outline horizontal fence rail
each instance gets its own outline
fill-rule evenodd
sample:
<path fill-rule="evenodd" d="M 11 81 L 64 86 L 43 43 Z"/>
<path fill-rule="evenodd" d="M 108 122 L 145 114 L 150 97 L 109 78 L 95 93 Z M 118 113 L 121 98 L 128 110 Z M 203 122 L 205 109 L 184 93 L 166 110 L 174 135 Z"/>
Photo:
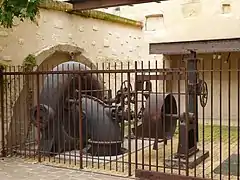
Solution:
<path fill-rule="evenodd" d="M 67 166 L 74 169 L 87 169 L 127 176 L 141 176 L 149 177 L 151 172 L 156 179 L 159 172 L 159 177 L 169 179 L 223 179 L 239 179 L 240 167 L 240 141 L 240 115 L 239 111 L 240 97 L 240 63 L 234 59 L 225 60 L 221 59 L 197 60 L 196 55 L 193 53 L 188 61 L 176 60 L 168 64 L 164 61 L 117 63 L 105 63 L 86 66 L 78 62 L 71 61 L 53 66 L 42 65 L 26 69 L 26 67 L 6 67 L 0 72 L 1 126 L 1 156 L 17 156 L 34 159 L 40 162 L 57 166 Z"/>

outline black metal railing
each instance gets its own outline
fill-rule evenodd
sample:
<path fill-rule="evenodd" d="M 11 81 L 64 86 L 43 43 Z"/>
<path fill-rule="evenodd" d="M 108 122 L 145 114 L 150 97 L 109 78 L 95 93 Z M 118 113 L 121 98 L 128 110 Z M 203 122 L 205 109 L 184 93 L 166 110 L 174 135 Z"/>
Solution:
<path fill-rule="evenodd" d="M 84 169 L 95 169 L 130 176 L 139 174 L 148 176 L 150 171 L 166 174 L 166 180 L 170 173 L 179 177 L 187 177 L 211 179 L 239 179 L 239 157 L 240 135 L 239 130 L 240 122 L 239 118 L 240 86 L 240 63 L 230 60 L 226 63 L 222 59 L 198 60 L 194 52 L 185 63 L 180 60 L 169 64 L 173 67 L 165 67 L 165 63 L 159 62 L 108 63 L 87 67 L 80 63 L 71 61 L 51 67 L 36 66 L 31 70 L 26 70 L 22 67 L 6 67 L 0 72 L 1 114 L 1 156 L 20 156 L 24 158 L 33 158 L 42 163 L 49 163 Z M 197 61 L 201 66 L 197 67 Z"/>

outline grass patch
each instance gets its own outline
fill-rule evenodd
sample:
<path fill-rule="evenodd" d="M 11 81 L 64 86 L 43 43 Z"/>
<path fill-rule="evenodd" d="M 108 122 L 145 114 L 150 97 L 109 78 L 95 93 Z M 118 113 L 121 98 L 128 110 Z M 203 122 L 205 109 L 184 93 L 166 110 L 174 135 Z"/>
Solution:
<path fill-rule="evenodd" d="M 215 142 L 219 142 L 221 137 L 222 142 L 227 142 L 229 138 L 233 143 L 233 141 L 237 141 L 238 137 L 238 127 L 234 126 L 230 127 L 226 126 L 213 125 L 214 126 L 209 125 L 205 125 L 199 124 L 199 142 L 202 142 L 204 138 L 204 142 L 211 142 L 212 139 Z M 178 125 L 175 132 L 173 139 L 177 139 L 179 134 L 179 130 Z M 128 130 L 128 124 L 126 123 L 124 127 L 124 134 L 127 135 L 129 131 Z M 132 123 L 131 128 L 133 128 L 134 127 Z M 230 131 L 230 135 L 229 133 Z M 240 129 L 239 130 L 240 132 Z M 240 133 L 239 134 L 240 136 Z"/>
<path fill-rule="evenodd" d="M 228 141 L 228 140 L 230 136 L 230 140 L 234 140 L 236 141 L 238 137 L 238 127 L 233 126 L 233 127 L 224 126 L 212 125 L 214 126 L 208 125 L 204 125 L 204 126 L 200 124 L 199 127 L 199 137 L 200 143 L 204 138 L 204 142 L 211 142 L 211 140 L 216 141 L 220 141 L 220 136 L 223 142 L 224 141 Z M 175 134 L 175 135 L 179 135 L 179 130 L 177 127 Z M 230 131 L 230 135 L 229 133 Z"/>

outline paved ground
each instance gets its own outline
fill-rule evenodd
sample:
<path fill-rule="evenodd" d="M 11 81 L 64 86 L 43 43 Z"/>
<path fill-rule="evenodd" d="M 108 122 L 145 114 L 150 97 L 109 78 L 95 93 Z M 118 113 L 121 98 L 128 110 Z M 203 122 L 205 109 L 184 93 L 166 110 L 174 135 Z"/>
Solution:
<path fill-rule="evenodd" d="M 37 163 L 33 163 L 27 162 L 21 159 L 15 158 L 6 158 L 0 160 L 0 179 L 3 180 L 127 180 L 127 178 L 123 178 L 112 176 L 110 176 L 88 172 L 87 172 L 57 168 L 52 167 L 43 165 Z"/>

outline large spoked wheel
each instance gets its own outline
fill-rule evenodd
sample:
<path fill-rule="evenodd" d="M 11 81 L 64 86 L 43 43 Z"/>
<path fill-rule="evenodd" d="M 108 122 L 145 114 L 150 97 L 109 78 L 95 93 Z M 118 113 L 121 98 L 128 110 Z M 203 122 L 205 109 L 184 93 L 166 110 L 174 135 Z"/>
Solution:
<path fill-rule="evenodd" d="M 208 99 L 208 90 L 207 83 L 206 82 L 201 80 L 199 84 L 201 86 L 199 87 L 200 89 L 199 93 L 200 91 L 200 102 L 202 107 L 205 107 L 207 103 Z"/>

